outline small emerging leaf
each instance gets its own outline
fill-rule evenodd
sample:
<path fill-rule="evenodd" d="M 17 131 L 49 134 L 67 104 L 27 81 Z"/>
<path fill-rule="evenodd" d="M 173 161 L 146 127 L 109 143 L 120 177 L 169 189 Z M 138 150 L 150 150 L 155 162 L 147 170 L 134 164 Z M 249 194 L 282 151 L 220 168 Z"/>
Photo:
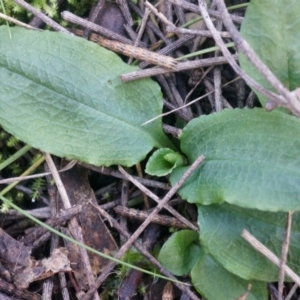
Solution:
<path fill-rule="evenodd" d="M 171 173 L 174 168 L 184 165 L 185 161 L 184 157 L 179 153 L 167 148 L 163 148 L 155 151 L 149 159 L 147 164 L 146 167 L 146 172 L 151 175 L 160 176 L 164 176 Z"/>
<path fill-rule="evenodd" d="M 300 158 L 299 154 L 300 144 L 300 120 L 292 116 L 276 111 L 269 113 L 259 108 L 251 110 L 247 109 L 224 110 L 218 113 L 192 120 L 184 129 L 180 137 L 182 150 L 191 164 L 201 155 L 205 155 L 205 162 L 192 174 L 179 191 L 180 195 L 189 202 L 207 205 L 226 202 L 243 207 L 272 211 L 287 211 L 300 209 Z M 181 167 L 174 170 L 170 177 L 171 184 L 176 183 L 188 167 Z"/>
<path fill-rule="evenodd" d="M 163 246 L 159 254 L 158 259 L 169 271 L 176 275 L 187 275 L 191 270 L 195 264 L 200 254 L 199 235 L 197 232 L 189 230 L 183 230 L 173 234 L 167 241 Z"/>

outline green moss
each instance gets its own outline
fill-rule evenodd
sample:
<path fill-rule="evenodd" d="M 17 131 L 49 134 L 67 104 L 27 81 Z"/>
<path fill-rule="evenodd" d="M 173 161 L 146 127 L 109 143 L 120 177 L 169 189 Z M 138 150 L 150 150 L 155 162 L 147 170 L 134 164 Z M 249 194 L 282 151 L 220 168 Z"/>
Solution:
<path fill-rule="evenodd" d="M 60 23 L 64 21 L 60 18 L 60 12 L 56 0 L 29 0 L 28 4 L 32 5 L 35 8 L 46 13 L 49 17 Z M 8 16 L 12 17 L 20 21 L 27 23 L 32 19 L 32 15 L 25 10 L 25 9 L 14 2 L 14 0 L 0 0 L 3 1 L 5 12 Z M 70 10 L 74 13 L 81 16 L 85 16 L 90 9 L 95 1 L 93 0 L 82 1 L 74 0 L 67 0 L 67 5 L 64 6 L 64 10 Z M 0 19 L 0 25 L 5 24 L 5 20 Z"/>

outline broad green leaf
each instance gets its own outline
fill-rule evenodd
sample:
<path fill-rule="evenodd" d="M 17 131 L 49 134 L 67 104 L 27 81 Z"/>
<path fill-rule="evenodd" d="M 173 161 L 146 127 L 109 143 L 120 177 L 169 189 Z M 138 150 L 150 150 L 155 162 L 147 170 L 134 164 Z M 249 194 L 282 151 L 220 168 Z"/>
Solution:
<path fill-rule="evenodd" d="M 300 144 L 300 121 L 295 117 L 276 111 L 270 113 L 258 108 L 252 110 L 246 109 L 224 110 L 218 113 L 192 120 L 184 129 L 180 137 L 182 151 L 188 158 L 189 164 L 193 163 L 199 155 L 205 155 L 205 161 L 191 176 L 179 191 L 180 195 L 189 202 L 207 205 L 214 203 L 221 203 L 226 202 L 244 207 L 270 211 L 287 211 L 300 209 L 300 158 L 299 154 Z M 174 185 L 188 167 L 174 169 L 169 180 Z"/>
<path fill-rule="evenodd" d="M 213 258 L 202 251 L 196 264 L 191 273 L 192 282 L 197 291 L 208 300 L 217 300 L 239 299 L 246 291 L 249 283 L 252 287 L 246 299 L 249 300 L 268 300 L 268 293 L 266 283 L 258 281 L 247 281 L 227 271 L 215 262 Z"/>
<path fill-rule="evenodd" d="M 160 114 L 162 110 L 162 98 L 159 86 L 153 81 L 149 79 L 128 83 L 122 83 L 119 77 L 122 73 L 130 72 L 137 69 L 122 62 L 117 55 L 95 44 L 76 37 L 60 33 L 31 31 L 19 28 L 12 28 L 12 39 L 10 39 L 6 27 L 0 27 L 0 124 L 19 139 L 35 147 L 59 156 L 80 160 L 97 165 L 106 165 L 119 164 L 130 166 L 142 160 L 153 147 L 173 147 L 162 131 L 161 121 L 156 121 L 146 126 L 139 126 L 144 122 Z"/>
<path fill-rule="evenodd" d="M 187 275 L 191 270 L 194 266 L 200 254 L 199 238 L 199 234 L 197 232 L 189 230 L 183 230 L 173 234 L 166 242 L 163 246 L 159 254 L 158 259 L 169 271 L 176 275 Z"/>
<path fill-rule="evenodd" d="M 146 173 L 157 176 L 164 176 L 171 173 L 174 168 L 181 166 L 183 166 L 185 162 L 184 157 L 179 153 L 167 148 L 163 148 L 155 151 L 150 157 L 146 166 Z"/>
<path fill-rule="evenodd" d="M 201 231 L 200 238 L 201 244 L 212 257 L 227 270 L 238 276 L 248 280 L 259 280 L 269 282 L 278 281 L 279 268 L 272 263 L 248 244 L 241 236 L 243 229 L 247 230 L 257 239 L 279 257 L 281 256 L 281 248 L 284 237 L 287 213 L 274 213 L 248 209 L 243 209 L 232 205 L 224 204 L 222 205 L 198 206 L 198 223 Z M 293 214 L 293 219 L 289 251 L 287 265 L 291 268 L 298 274 L 300 273 L 300 267 L 299 263 L 300 255 L 300 246 L 299 242 L 300 236 L 300 213 L 298 212 Z"/>
<path fill-rule="evenodd" d="M 300 44 L 299 18 L 300 10 L 299 0 L 251 0 L 247 9 L 245 17 L 241 27 L 241 32 L 243 36 L 262 60 L 281 81 L 291 91 L 299 87 L 300 67 L 300 54 L 299 50 Z M 243 55 L 240 55 L 240 63 L 244 71 L 266 88 L 274 90 L 266 80 L 251 64 Z M 267 99 L 259 94 L 259 99 L 263 106 L 266 103 Z"/>

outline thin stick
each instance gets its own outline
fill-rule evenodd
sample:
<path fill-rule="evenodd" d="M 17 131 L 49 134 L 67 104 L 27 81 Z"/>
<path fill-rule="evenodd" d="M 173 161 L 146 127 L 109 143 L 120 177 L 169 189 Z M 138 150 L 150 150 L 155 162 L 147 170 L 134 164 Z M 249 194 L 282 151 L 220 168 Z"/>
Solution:
<path fill-rule="evenodd" d="M 163 275 L 167 276 L 173 280 L 174 284 L 185 293 L 192 299 L 195 300 L 199 300 L 199 298 L 193 294 L 190 290 L 186 285 L 175 282 L 177 280 L 175 276 L 169 272 L 166 268 L 162 266 L 160 262 L 155 258 L 146 250 L 144 246 L 139 243 L 140 242 L 134 241 L 134 245 L 152 264 L 158 268 Z M 90 202 L 90 204 L 94 206 L 99 212 L 103 217 L 104 219 L 108 220 L 111 225 L 125 237 L 128 238 L 132 235 L 128 232 L 124 230 L 123 230 L 117 221 L 111 217 L 108 213 L 99 206 L 95 206 L 94 204 Z M 89 294 L 94 290 L 90 289 L 83 300 L 87 299 Z M 94 289 L 96 290 L 98 287 L 95 286 Z"/>
<path fill-rule="evenodd" d="M 167 43 L 167 39 L 168 40 L 156 25 L 150 20 L 147 23 L 147 27 L 153 31 L 158 37 L 166 43 Z M 139 8 L 131 1 L 128 1 L 128 5 L 142 20 L 144 12 Z"/>
<path fill-rule="evenodd" d="M 177 65 L 177 71 L 181 71 L 194 69 L 204 67 L 211 66 L 212 64 L 216 65 L 228 63 L 228 61 L 226 57 L 214 57 L 216 58 L 211 58 L 195 60 L 193 61 L 179 62 Z M 156 76 L 161 74 L 165 74 L 170 72 L 170 70 L 163 68 L 157 67 L 159 68 L 154 68 L 142 70 L 139 70 L 134 72 L 123 74 L 121 75 L 121 79 L 124 83 L 125 82 L 131 81 L 147 77 Z M 235 60 L 239 59 L 237 55 L 234 55 L 231 57 Z"/>
<path fill-rule="evenodd" d="M 178 20 L 178 24 L 179 26 L 183 26 L 186 22 L 185 14 L 184 10 L 181 6 L 177 6 L 177 4 L 174 8 L 175 12 L 176 15 Z"/>
<path fill-rule="evenodd" d="M 119 205 L 119 206 L 114 207 L 114 211 L 118 214 L 124 217 L 126 217 L 143 221 L 149 216 L 149 212 L 147 211 L 143 211 L 135 209 L 131 209 L 127 207 Z M 165 226 L 183 229 L 190 229 L 190 227 L 180 221 L 176 218 L 165 215 L 157 215 L 153 217 L 152 222 L 156 224 L 164 225 Z"/>
<path fill-rule="evenodd" d="M 220 112 L 221 111 L 223 107 L 222 98 L 221 77 L 221 71 L 220 67 L 215 67 L 213 72 L 214 80 L 214 94 L 215 110 L 216 112 Z M 219 32 L 221 30 L 223 25 L 221 20 L 217 20 L 216 24 L 216 28 Z M 220 52 L 218 49 L 215 53 L 215 57 L 218 57 L 220 53 Z"/>
<path fill-rule="evenodd" d="M 44 172 L 46 173 L 41 173 L 32 175 L 15 177 L 10 178 L 6 179 L 0 180 L 0 184 L 6 184 L 14 182 L 19 182 L 25 180 L 37 178 L 44 177 L 52 174 L 49 172 Z M 70 162 L 70 163 L 60 170 L 57 172 L 64 172 L 71 169 L 77 162 L 78 161 L 74 160 Z"/>
<path fill-rule="evenodd" d="M 172 100 L 175 105 L 175 106 L 182 107 L 185 103 L 175 85 L 175 83 L 170 76 L 167 76 L 166 78 L 173 97 L 168 99 Z M 185 107 L 187 108 L 183 108 L 183 110 L 185 113 L 185 114 L 189 120 L 189 121 L 193 119 L 193 115 L 192 111 L 190 107 Z"/>
<path fill-rule="evenodd" d="M 120 169 L 120 171 L 126 178 L 128 180 L 134 184 L 137 187 L 144 193 L 146 194 L 152 199 L 158 203 L 162 202 L 160 198 L 145 187 L 139 182 L 129 174 L 123 169 Z M 198 228 L 193 224 L 189 221 L 184 218 L 172 207 L 167 204 L 163 207 L 167 210 L 172 214 L 184 224 L 188 227 L 193 230 L 198 231 Z"/>
<path fill-rule="evenodd" d="M 145 207 L 147 210 L 150 209 L 150 205 L 149 200 L 147 194 L 143 193 L 142 194 L 142 195 L 144 202 Z M 136 166 L 137 173 L 140 178 L 143 178 L 143 174 L 142 167 L 140 163 L 137 163 Z"/>
<path fill-rule="evenodd" d="M 247 289 L 244 293 L 243 295 L 236 299 L 239 300 L 246 300 L 251 290 L 252 286 L 251 284 L 248 284 Z"/>
<path fill-rule="evenodd" d="M 77 163 L 80 165 L 81 165 L 86 168 L 105 175 L 111 176 L 122 179 L 126 179 L 126 177 L 118 171 L 115 170 L 111 168 L 105 167 L 98 167 L 84 163 L 80 162 Z M 136 177 L 138 176 L 133 176 L 136 180 L 145 185 L 148 186 L 165 190 L 169 190 L 170 189 L 168 184 L 166 183 L 159 182 L 157 181 L 144 178 Z"/>
<path fill-rule="evenodd" d="M 200 12 L 199 7 L 196 5 L 186 1 L 182 0 L 167 0 L 170 2 L 175 5 L 177 5 L 182 7 L 190 11 L 192 11 L 198 13 Z M 221 19 L 222 17 L 222 16 L 221 12 L 209 9 L 208 10 L 209 15 L 215 18 Z M 236 15 L 230 15 L 230 17 L 234 22 L 238 23 L 242 23 L 242 22 L 244 18 Z"/>
<path fill-rule="evenodd" d="M 0 18 L 15 24 L 26 28 L 28 29 L 39 30 L 39 29 L 22 22 L 16 19 L 6 15 L 2 13 L 0 13 Z"/>
<path fill-rule="evenodd" d="M 151 11 L 147 8 L 146 7 L 141 23 L 139 27 L 139 30 L 137 35 L 135 39 L 134 38 L 134 42 L 133 46 L 136 46 L 136 48 L 139 44 L 146 27 L 146 25 L 150 12 Z M 132 63 L 132 59 L 131 57 L 128 61 L 128 64 L 130 64 Z"/>
<path fill-rule="evenodd" d="M 164 132 L 168 134 L 172 134 L 174 137 L 178 138 L 182 132 L 182 129 L 179 129 L 175 127 L 165 124 L 163 124 L 163 128 Z"/>
<path fill-rule="evenodd" d="M 287 216 L 287 220 L 284 239 L 282 246 L 281 258 L 279 274 L 278 285 L 278 292 L 279 296 L 278 300 L 282 300 L 283 298 L 283 293 L 285 273 L 284 269 L 286 265 L 287 258 L 290 240 L 291 229 L 292 219 L 293 212 L 288 212 Z"/>
<path fill-rule="evenodd" d="M 122 11 L 124 17 L 126 21 L 129 26 L 133 26 L 134 24 L 134 22 L 130 13 L 127 0 L 117 0 L 117 3 L 120 7 Z"/>
<path fill-rule="evenodd" d="M 52 20 L 52 19 L 48 17 L 43 13 L 38 10 L 23 0 L 14 0 L 17 4 L 21 6 L 39 18 L 45 23 L 57 31 L 68 33 L 70 32 L 56 22 Z"/>
<path fill-rule="evenodd" d="M 151 222 L 151 218 L 157 214 L 166 204 L 177 191 L 194 171 L 204 160 L 204 156 L 199 156 L 196 160 L 188 169 L 181 178 L 171 189 L 166 195 L 158 204 L 149 215 L 147 219 L 144 221 L 127 242 L 127 243 L 122 246 L 122 249 L 124 246 L 124 248 L 131 245 L 133 240 L 135 240 Z M 119 166 L 119 168 L 120 172 L 124 174 L 125 173 L 123 168 Z"/>
<path fill-rule="evenodd" d="M 232 67 L 237 74 L 243 78 L 246 82 L 265 96 L 270 99 L 273 99 L 278 102 L 278 101 L 282 101 L 283 97 L 281 97 L 272 92 L 271 92 L 260 85 L 251 77 L 248 75 L 243 71 L 241 69 L 232 57 L 231 53 L 229 52 L 214 25 L 207 11 L 206 6 L 206 5 L 203 0 L 198 0 L 199 2 L 199 7 L 207 27 L 212 33 L 214 39 L 216 43 L 220 48 L 223 54 L 228 60 L 228 62 Z M 228 29 L 229 28 L 226 29 L 232 34 Z"/>
<path fill-rule="evenodd" d="M 214 93 L 214 90 L 213 90 L 197 98 L 182 106 L 172 110 L 165 113 L 163 113 L 141 124 L 141 126 L 147 125 L 148 124 L 159 118 L 163 118 L 162 117 L 173 113 L 184 108 L 189 106 L 211 94 Z M 239 79 L 239 77 L 236 78 L 232 80 L 233 81 L 228 82 L 221 87 L 224 87 Z"/>
<path fill-rule="evenodd" d="M 94 23 L 96 19 L 99 14 L 105 3 L 105 0 L 98 0 L 96 5 L 93 8 L 91 12 L 88 20 Z M 82 37 L 87 39 L 90 33 L 90 31 L 87 27 L 83 32 Z"/>
<path fill-rule="evenodd" d="M 189 91 L 185 98 L 184 104 L 185 103 L 186 105 L 187 100 L 190 96 L 196 89 L 202 81 L 202 80 L 206 78 L 207 74 L 214 68 L 214 65 L 213 65 L 209 67 L 205 70 L 205 71 L 201 76 L 201 77 L 191 90 Z"/>
<path fill-rule="evenodd" d="M 126 56 L 145 61 L 152 64 L 158 65 L 162 67 L 176 71 L 178 62 L 174 58 L 159 54 L 142 48 L 110 40 L 102 37 L 96 34 L 91 34 L 88 39 L 104 47 Z M 72 31 L 79 35 L 83 31 L 79 30 Z"/>
<path fill-rule="evenodd" d="M 71 204 L 65 188 L 59 174 L 50 154 L 45 152 L 44 155 L 57 187 L 60 196 L 65 209 L 71 208 Z M 86 249 L 82 247 L 79 247 L 79 252 L 84 263 L 86 270 L 87 277 L 89 285 L 92 286 L 95 282 L 93 275 L 92 269 L 88 255 Z M 84 244 L 84 240 L 82 235 L 82 231 L 78 228 L 80 228 L 76 218 L 72 218 L 69 222 L 69 228 L 72 234 L 80 243 Z M 95 292 L 95 298 L 97 295 Z"/>
<path fill-rule="evenodd" d="M 174 33 L 186 34 L 193 35 L 197 35 L 205 37 L 212 37 L 212 33 L 208 30 L 194 30 L 190 29 L 180 28 L 174 26 L 170 26 L 170 25 L 166 27 L 167 32 Z M 224 38 L 229 38 L 232 36 L 227 32 L 221 32 L 219 31 L 220 36 Z"/>
<path fill-rule="evenodd" d="M 151 3 L 146 0 L 147 1 L 144 1 L 145 6 L 149 8 L 162 22 L 168 25 L 174 26 L 174 24 L 167 19 L 163 14 L 158 11 L 156 7 L 154 7 Z"/>
<path fill-rule="evenodd" d="M 257 55 L 246 41 L 242 37 L 233 24 L 229 16 L 229 14 L 223 1 L 224 0 L 218 0 L 218 8 L 222 15 L 222 19 L 226 28 L 230 34 L 237 47 L 257 69 L 274 88 L 283 98 L 276 97 L 273 99 L 271 98 L 270 100 L 275 102 L 275 103 L 285 107 L 292 111 L 295 115 L 300 116 L 300 103 L 296 95 L 292 94 L 281 82 L 270 70 L 262 61 Z M 200 5 L 200 10 L 202 6 L 204 5 Z M 203 4 L 203 0 L 199 0 L 202 2 Z M 246 78 L 242 76 L 244 79 Z"/>
<path fill-rule="evenodd" d="M 161 49 L 157 52 L 155 53 L 162 55 L 166 55 L 172 52 L 177 49 L 183 45 L 184 45 L 194 37 L 192 36 L 187 35 L 183 37 L 178 39 L 165 47 Z M 141 68 L 145 68 L 149 63 L 143 62 L 139 64 L 140 69 Z M 152 50 L 156 48 L 156 45 L 160 42 L 158 42 L 150 48 Z"/>
<path fill-rule="evenodd" d="M 261 243 L 252 235 L 246 230 L 243 230 L 242 234 L 241 236 L 255 249 L 262 254 L 277 266 L 280 267 L 281 261 L 277 256 Z M 286 275 L 299 285 L 300 285 L 300 277 L 291 269 L 287 266 L 284 266 L 284 270 Z"/>
<path fill-rule="evenodd" d="M 174 58 L 162 55 L 142 48 L 124 44 L 106 39 L 99 37 L 97 43 L 104 47 L 114 51 L 133 58 L 145 61 L 149 63 L 163 67 L 175 71 L 177 70 L 177 65 L 178 63 Z"/>
<path fill-rule="evenodd" d="M 114 257 L 116 259 L 121 258 L 130 247 L 134 243 L 138 237 L 151 222 L 152 217 L 158 213 L 165 205 L 177 191 L 185 181 L 199 165 L 203 162 L 204 158 L 203 156 L 199 156 L 193 164 L 189 168 L 184 174 L 181 178 L 171 189 L 156 207 L 149 215 L 148 217 L 133 234 L 129 237 L 127 242 L 120 248 L 118 252 Z M 94 288 L 85 295 L 84 300 L 87 300 L 91 292 L 95 291 L 105 279 L 109 273 L 115 265 L 115 263 L 111 261 L 104 270 L 107 272 L 103 272 L 97 279 Z M 125 171 L 120 165 L 119 168 L 120 172 Z"/>
<path fill-rule="evenodd" d="M 21 178 L 23 176 L 26 176 L 34 171 L 40 164 L 44 162 L 44 157 L 41 157 L 31 166 L 25 171 L 21 174 Z M 16 181 L 5 187 L 2 191 L 1 189 L 0 195 L 4 195 L 18 184 L 18 181 Z"/>
<path fill-rule="evenodd" d="M 62 18 L 67 21 L 90 29 L 108 38 L 111 38 L 118 41 L 123 43 L 132 45 L 133 43 L 132 41 L 126 38 L 121 35 L 114 32 L 96 24 L 76 16 L 68 11 L 64 11 L 60 14 Z"/>
<path fill-rule="evenodd" d="M 285 296 L 285 300 L 290 300 L 293 296 L 299 286 L 296 284 L 293 285 L 293 286 L 286 297 Z"/>

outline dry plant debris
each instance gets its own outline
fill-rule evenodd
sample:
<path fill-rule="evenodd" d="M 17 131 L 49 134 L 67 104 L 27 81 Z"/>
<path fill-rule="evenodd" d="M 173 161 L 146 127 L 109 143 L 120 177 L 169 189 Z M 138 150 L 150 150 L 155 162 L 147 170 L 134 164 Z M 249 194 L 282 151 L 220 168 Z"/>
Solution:
<path fill-rule="evenodd" d="M 62 18 L 70 23 L 66 29 L 21 0 L 15 1 L 34 15 L 31 24 L 36 24 L 39 18 L 54 30 L 82 36 L 107 48 L 128 57 L 139 65 L 141 69 L 133 73 L 122 75 L 122 81 L 129 81 L 152 76 L 160 85 L 163 92 L 166 115 L 173 114 L 168 118 L 164 118 L 166 132 L 178 136 L 180 129 L 175 128 L 175 119 L 178 124 L 190 121 L 193 117 L 232 107 L 252 107 L 257 104 L 255 97 L 246 85 L 245 81 L 270 97 L 269 109 L 273 107 L 270 103 L 286 107 L 299 116 L 300 112 L 298 105 L 295 101 L 296 94 L 289 93 L 263 68 L 271 82 L 276 85 L 279 96 L 260 87 L 240 69 L 236 62 L 237 56 L 234 48 L 228 50 L 223 42 L 240 41 L 240 37 L 230 24 L 232 20 L 238 28 L 243 20 L 243 9 L 225 13 L 223 0 L 214 1 L 207 10 L 202 0 L 198 3 L 176 0 L 155 3 L 142 1 L 137 4 L 121 0 L 114 4 L 99 0 L 95 7 L 91 8 L 88 20 L 74 15 L 70 12 L 62 12 Z M 161 273 L 175 279 L 153 256 L 151 252 L 156 242 L 166 237 L 160 235 L 161 227 L 147 224 L 156 223 L 171 227 L 199 229 L 195 226 L 195 208 L 184 203 L 190 221 L 179 215 L 173 207 L 182 208 L 181 200 L 173 197 L 179 187 L 173 188 L 155 178 L 144 178 L 130 175 L 124 169 L 98 168 L 80 162 L 76 167 L 61 174 L 62 191 L 58 192 L 49 179 L 47 183 L 47 192 L 45 196 L 48 200 L 47 217 L 40 217 L 53 226 L 59 227 L 66 234 L 81 238 L 84 243 L 105 253 L 120 258 L 134 245 Z M 149 296 L 151 291 L 149 279 L 136 269 L 124 274 L 122 278 L 109 276 L 116 264 L 93 254 L 85 255 L 79 247 L 52 235 L 31 224 L 20 225 L 19 231 L 9 236 L 6 232 L 13 232 L 11 219 L 3 214 L 1 218 L 0 239 L 0 260 L 3 265 L 0 282 L 0 291 L 18 299 L 49 299 L 55 295 L 64 295 L 63 299 L 76 296 L 81 299 L 115 299 L 116 295 L 121 299 L 143 299 L 144 295 L 135 296 L 144 282 L 149 282 L 143 293 L 152 299 L 174 300 L 181 296 L 196 300 L 200 297 L 189 285 L 167 282 L 159 290 L 158 295 Z M 142 192 L 154 200 L 151 204 L 153 212 L 146 211 L 141 203 L 138 210 L 127 208 L 128 204 L 140 197 Z M 188 21 L 201 15 L 206 19 L 213 21 L 195 23 L 184 29 L 180 27 Z M 63 160 L 52 165 L 48 156 L 46 169 L 50 167 L 53 177 L 58 164 L 64 164 Z M 202 49 L 215 46 L 212 36 L 224 55 L 218 49 L 206 54 Z M 59 205 L 63 192 L 69 200 L 69 204 Z M 243 52 L 249 51 L 243 43 L 238 43 L 238 48 Z M 126 218 L 119 224 L 114 211 Z M 141 227 L 135 219 L 146 220 Z M 46 257 L 39 260 L 34 259 L 32 252 L 39 257 Z M 164 214 L 158 215 L 159 210 L 164 208 Z M 72 24 L 81 25 L 82 29 L 76 28 Z M 68 217 L 60 218 L 64 211 Z M 137 240 L 142 233 L 143 242 Z M 246 299 L 248 291 L 240 298 Z M 196 164 L 200 164 L 204 158 L 200 158 Z M 167 211 L 175 216 L 165 215 Z M 140 260 L 137 262 L 143 266 L 144 262 Z M 142 23 L 136 26 L 137 19 Z M 243 2 L 235 0 L 232 4 Z M 90 182 L 97 191 L 92 190 Z M 258 64 L 256 57 L 251 58 Z M 104 203 L 109 197 L 110 203 Z M 194 58 L 190 59 L 192 53 Z"/>

